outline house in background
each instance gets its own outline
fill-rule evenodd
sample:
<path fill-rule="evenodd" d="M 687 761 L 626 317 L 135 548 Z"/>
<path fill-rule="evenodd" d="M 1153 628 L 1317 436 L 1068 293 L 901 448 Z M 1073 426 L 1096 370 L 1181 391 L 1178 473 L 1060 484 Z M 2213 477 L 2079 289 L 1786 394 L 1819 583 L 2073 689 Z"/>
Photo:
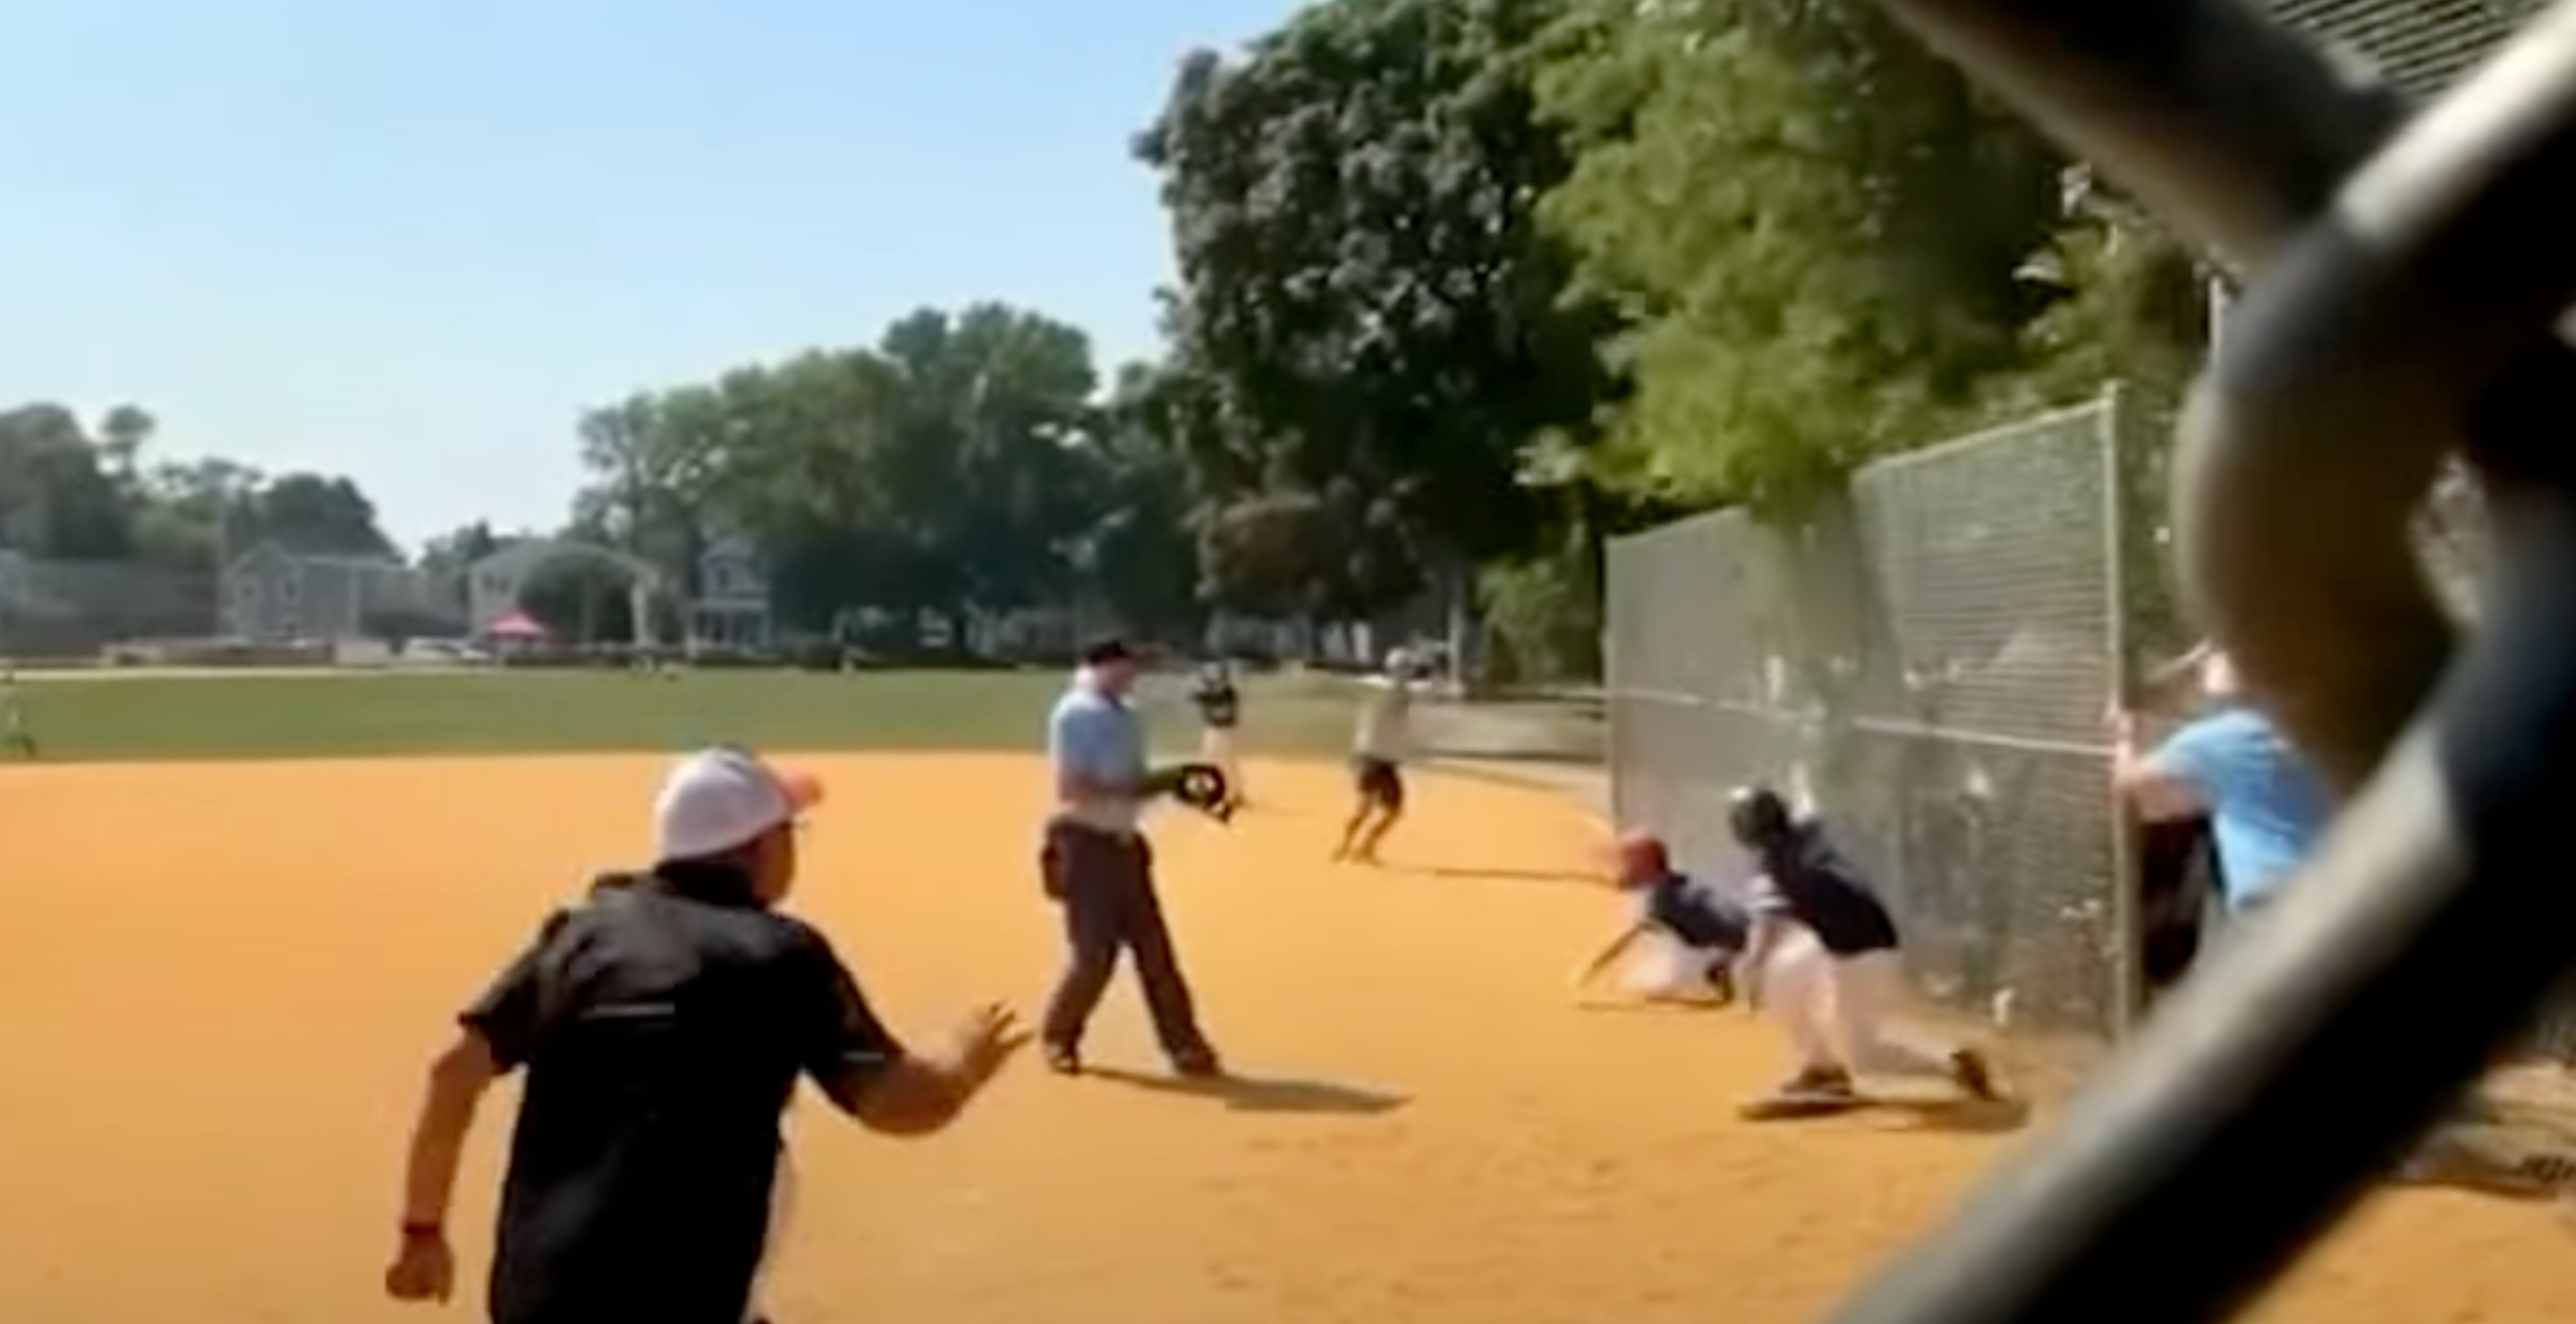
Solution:
<path fill-rule="evenodd" d="M 220 612 L 225 635 L 259 642 L 356 639 L 382 633 L 390 627 L 424 632 L 461 629 L 463 608 L 451 579 L 407 565 L 396 558 L 323 555 L 291 552 L 273 543 L 263 543 L 234 559 L 223 571 Z"/>
<path fill-rule="evenodd" d="M 728 535 L 709 542 L 696 562 L 696 591 L 684 606 L 683 623 L 687 646 L 691 651 L 707 648 L 759 649 L 769 647 L 773 638 L 771 588 L 767 568 L 756 544 L 748 538 Z"/>
<path fill-rule="evenodd" d="M 749 538 L 728 537 L 709 542 L 694 564 L 695 592 L 677 602 L 681 629 L 688 648 L 763 648 L 772 638 L 769 581 L 757 547 Z M 466 618 L 470 634 L 488 635 L 495 624 L 522 608 L 525 587 L 540 570 L 564 559 L 586 559 L 607 563 L 622 571 L 635 587 L 632 608 L 637 620 L 659 619 L 650 606 L 655 599 L 669 604 L 668 579 L 642 560 L 598 545 L 574 540 L 533 538 L 516 540 L 466 568 L 465 577 Z"/>

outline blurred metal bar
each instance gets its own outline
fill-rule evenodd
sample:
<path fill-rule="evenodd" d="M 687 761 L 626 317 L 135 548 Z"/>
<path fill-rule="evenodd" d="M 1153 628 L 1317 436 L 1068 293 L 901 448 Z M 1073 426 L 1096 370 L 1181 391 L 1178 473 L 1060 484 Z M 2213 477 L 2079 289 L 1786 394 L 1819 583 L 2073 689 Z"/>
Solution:
<path fill-rule="evenodd" d="M 2179 1324 L 2223 1318 L 2280 1270 L 2515 1032 L 2576 947 L 2576 892 L 2559 880 L 2557 826 L 2576 796 L 2576 508 L 2566 429 L 2576 413 L 2576 369 L 2547 328 L 2576 290 L 2575 191 L 2576 3 L 2563 3 L 2336 192 L 2393 120 L 2393 98 L 2354 90 L 2240 6 L 2206 1 L 1885 0 L 1889 7 L 2183 227 L 2259 270 L 2195 408 L 2179 498 L 2187 575 L 2216 630 L 2268 703 L 2345 788 L 2360 788 L 2322 855 L 2262 926 L 2169 1002 L 2039 1151 L 1995 1177 L 1959 1216 L 1835 1315 L 1836 1324 L 2034 1324 L 2123 1319 Z M 2434 683 L 2449 643 L 2402 542 L 2403 520 L 2440 450 L 2468 438 L 2489 479 L 2500 558 L 2485 629 L 2383 763 L 2381 755 Z"/>
<path fill-rule="evenodd" d="M 2101 430 L 2102 502 L 2104 593 L 2107 602 L 2105 652 L 2109 663 L 2108 692 L 2125 711 L 2135 700 L 2129 536 L 2131 486 L 2126 458 L 2130 411 L 2124 384 L 2115 381 L 2105 388 Z M 2142 881 L 2138 865 L 2138 817 L 2127 804 L 2115 804 L 2108 816 L 2114 968 L 2112 982 L 2116 1011 L 2113 1025 L 2120 1040 L 2134 1038 L 2147 1002 Z"/>
<path fill-rule="evenodd" d="M 2336 65 L 2306 43 L 2232 0 L 1883 0 L 1883 6 L 1932 46 L 2018 106 L 2040 129 L 2098 166 L 2170 224 L 2239 273 L 2258 267 L 2325 205 L 2337 187 L 2404 119 L 2407 107 L 2395 90 Z"/>
<path fill-rule="evenodd" d="M 2550 328 L 2576 291 L 2576 192 L 2576 6 L 2561 4 L 2355 173 L 2324 217 L 2250 289 L 2236 316 L 2235 335 L 2196 391 L 2177 471 L 2176 541 L 2184 579 L 2201 611 L 2270 708 L 2342 787 L 2357 787 L 2428 696 L 2450 653 L 2452 626 L 2424 578 L 2408 530 L 2446 452 L 2467 444 L 2473 407 L 2512 371 L 2576 382 L 2566 350 L 2551 343 Z M 2486 442 L 2514 446 L 2519 433 L 2548 420 L 2488 418 Z M 2526 397 L 2544 414 L 2566 414 L 2566 403 Z M 2367 662 L 2352 657 L 2357 640 L 2370 642 Z"/>

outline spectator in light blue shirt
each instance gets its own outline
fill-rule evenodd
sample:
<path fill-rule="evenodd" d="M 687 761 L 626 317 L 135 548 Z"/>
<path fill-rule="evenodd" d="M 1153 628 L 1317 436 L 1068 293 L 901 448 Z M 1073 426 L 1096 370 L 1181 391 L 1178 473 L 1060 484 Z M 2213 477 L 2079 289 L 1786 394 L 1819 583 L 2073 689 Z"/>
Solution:
<path fill-rule="evenodd" d="M 2114 781 L 2144 819 L 2154 822 L 2208 815 L 2230 911 L 2238 916 L 2270 902 L 2313 852 L 2335 811 L 2330 792 L 2318 773 L 2264 714 L 2243 702 L 2233 666 L 2224 655 L 2205 648 L 2201 660 L 2202 686 L 2219 707 L 2179 727 L 2151 752 L 2140 753 L 2133 716 L 2121 714 L 2115 734 Z"/>

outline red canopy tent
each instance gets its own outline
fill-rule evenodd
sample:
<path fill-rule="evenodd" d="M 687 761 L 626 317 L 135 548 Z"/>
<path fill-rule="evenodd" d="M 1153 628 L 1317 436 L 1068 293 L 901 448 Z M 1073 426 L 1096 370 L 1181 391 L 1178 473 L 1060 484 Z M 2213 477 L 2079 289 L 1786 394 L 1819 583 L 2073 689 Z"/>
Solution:
<path fill-rule="evenodd" d="M 513 609 L 492 620 L 483 632 L 491 639 L 514 642 L 532 642 L 546 640 L 551 635 L 546 627 L 522 610 Z"/>

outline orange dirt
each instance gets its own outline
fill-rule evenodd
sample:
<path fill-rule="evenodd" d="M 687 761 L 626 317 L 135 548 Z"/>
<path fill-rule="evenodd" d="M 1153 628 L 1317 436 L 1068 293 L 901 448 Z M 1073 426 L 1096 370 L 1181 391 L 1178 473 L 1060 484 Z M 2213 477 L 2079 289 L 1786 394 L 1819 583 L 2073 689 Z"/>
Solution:
<path fill-rule="evenodd" d="M 1593 840 L 1583 818 L 1540 792 L 1425 777 L 1383 873 L 1322 865 L 1343 802 L 1329 769 L 1259 767 L 1256 806 L 1231 832 L 1179 815 L 1158 822 L 1167 904 L 1209 1025 L 1242 1074 L 1278 1082 L 1225 1097 L 1017 1070 L 952 1134 L 908 1145 L 870 1138 L 807 1101 L 795 1119 L 802 1187 L 774 1306 L 785 1324 L 870 1320 L 1371 1321 L 1545 1324 L 1581 1319 L 1789 1324 L 1810 1319 L 1879 1255 L 1934 1219 L 2006 1142 L 1880 1113 L 1815 1124 L 1749 1126 L 1731 1108 L 1781 1066 L 1772 1037 L 1734 1014 L 1599 1014 L 1570 1005 L 1567 970 L 1615 919 L 1598 890 L 1491 875 L 1581 869 Z M 464 1318 L 472 1307 L 401 1308 L 378 1299 L 402 1138 L 422 1071 L 452 1012 L 589 870 L 632 858 L 655 763 L 591 758 L 0 770 L 0 888 L 0 1319 L 47 1324 Z M 1037 773 L 1021 759 L 926 757 L 823 760 L 833 797 L 812 831 L 800 908 L 834 935 L 893 1024 L 927 1034 L 971 998 L 1039 998 L 1055 965 L 1055 929 L 1031 877 Z M 2576 1320 L 2565 1235 L 2546 1207 L 2416 1189 L 2382 1197 L 2261 1314 L 2271 1324 Z M 483 1116 L 456 1212 L 468 1274 L 480 1279 L 512 1090 Z M 1122 979 L 1093 1035 L 1097 1063 L 1156 1069 L 1131 986 Z"/>

